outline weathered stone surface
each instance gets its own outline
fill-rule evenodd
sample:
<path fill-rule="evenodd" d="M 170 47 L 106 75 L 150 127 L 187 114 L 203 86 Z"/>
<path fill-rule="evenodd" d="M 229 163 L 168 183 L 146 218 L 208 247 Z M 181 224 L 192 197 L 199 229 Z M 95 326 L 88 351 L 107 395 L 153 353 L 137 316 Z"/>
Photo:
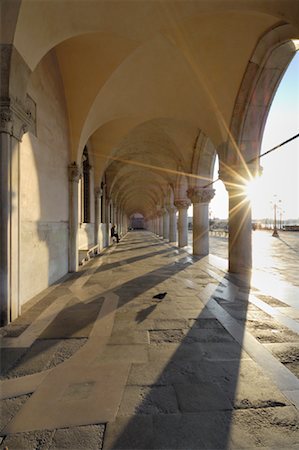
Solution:
<path fill-rule="evenodd" d="M 8 435 L 4 440 L 3 444 L 9 449 L 14 449 L 18 450 L 29 449 L 48 450 L 50 448 L 53 432 L 49 430 L 44 430 L 40 431 L 36 431 L 20 433 L 17 433 L 13 435 Z"/>
<path fill-rule="evenodd" d="M 192 412 L 228 410 L 232 409 L 233 407 L 227 395 L 224 394 L 220 387 L 215 384 L 209 383 L 201 383 L 199 384 L 175 384 L 175 389 L 178 399 L 179 407 L 182 412 Z"/>
<path fill-rule="evenodd" d="M 23 395 L 18 397 L 2 400 L 0 402 L 0 432 L 24 404 L 30 397 L 30 395 Z"/>
<path fill-rule="evenodd" d="M 105 425 L 89 425 L 83 426 L 69 428 L 59 429 L 54 432 L 50 448 L 50 450 L 71 449 L 97 450 L 102 448 L 105 429 Z"/>
<path fill-rule="evenodd" d="M 169 414 L 178 413 L 178 406 L 174 389 L 172 386 L 129 386 L 125 389 L 118 415 L 121 416 L 128 416 L 136 414 L 149 414 L 153 415 L 158 414 Z"/>
<path fill-rule="evenodd" d="M 80 348 L 85 344 L 86 339 L 68 339 L 64 340 L 54 339 L 48 340 L 38 340 L 29 348 L 21 359 L 15 364 L 13 368 L 6 373 L 6 378 L 11 378 L 18 377 L 35 373 L 54 367 L 71 357 Z M 12 351 L 16 349 L 9 349 L 8 353 Z"/>
<path fill-rule="evenodd" d="M 155 448 L 153 442 L 154 437 L 152 416 L 148 415 L 136 415 L 138 416 L 119 417 L 113 422 L 108 423 L 106 432 L 103 450 L 117 449 L 136 450 L 149 450 Z"/>
<path fill-rule="evenodd" d="M 287 448 L 296 448 L 299 441 L 299 416 L 298 411 L 293 407 L 281 407 L 271 408 L 261 409 L 240 410 L 233 413 L 231 428 L 231 444 L 233 448 L 241 448 L 267 447 L 274 448 L 286 448 L 287 441 Z"/>
<path fill-rule="evenodd" d="M 199 382 L 198 369 L 197 365 L 194 362 L 182 360 L 184 361 L 177 361 L 161 362 L 153 361 L 148 364 L 132 364 L 132 365 L 128 380 L 128 385 L 170 385 L 176 383 L 195 383 Z"/>

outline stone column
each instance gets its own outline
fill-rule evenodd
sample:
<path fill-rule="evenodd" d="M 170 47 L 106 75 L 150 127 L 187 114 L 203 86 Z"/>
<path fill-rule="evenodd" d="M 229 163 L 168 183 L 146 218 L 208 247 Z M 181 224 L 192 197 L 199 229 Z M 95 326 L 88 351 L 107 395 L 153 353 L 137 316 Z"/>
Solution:
<path fill-rule="evenodd" d="M 178 223 L 178 245 L 180 248 L 185 246 L 188 245 L 188 218 L 187 213 L 189 205 L 190 207 L 190 202 L 187 198 L 182 200 L 176 200 L 174 203 L 179 212 Z"/>
<path fill-rule="evenodd" d="M 99 234 L 99 226 L 100 220 L 99 222 L 100 210 L 100 201 L 102 193 L 102 189 L 101 189 L 97 187 L 94 191 L 95 211 L 95 221 L 94 238 L 94 242 L 96 246 L 99 242 L 98 236 Z"/>
<path fill-rule="evenodd" d="M 75 161 L 68 166 L 69 172 L 69 272 L 76 272 L 78 269 L 78 251 L 79 253 L 78 244 L 78 236 L 79 206 L 79 181 L 81 174 L 80 168 Z"/>
<path fill-rule="evenodd" d="M 159 217 L 157 213 L 157 216 L 155 218 L 155 232 L 158 237 L 159 235 L 159 229 L 160 231 L 159 225 L 160 221 L 159 223 Z"/>
<path fill-rule="evenodd" d="M 169 216 L 168 212 L 166 208 L 165 207 L 162 211 L 163 215 L 163 238 L 167 240 L 169 240 Z"/>
<path fill-rule="evenodd" d="M 176 209 L 173 205 L 173 207 L 168 207 L 169 219 L 169 241 L 172 242 L 176 242 L 177 238 L 177 226 Z"/>
<path fill-rule="evenodd" d="M 21 314 L 20 295 L 20 197 L 20 142 L 24 133 L 31 124 L 31 118 L 25 108 L 18 103 L 16 103 L 11 100 L 0 102 L 0 307 L 1 325 L 4 325 L 17 318 Z"/>
<path fill-rule="evenodd" d="M 252 231 L 251 208 L 250 200 L 246 195 L 246 180 L 249 179 L 250 174 L 255 175 L 261 170 L 256 165 L 245 169 L 241 166 L 230 166 L 229 173 L 220 170 L 220 177 L 224 183 L 229 195 L 229 272 L 240 274 L 246 274 L 250 273 L 252 266 Z"/>
<path fill-rule="evenodd" d="M 159 231 L 158 233 L 160 237 L 163 237 L 163 215 L 162 211 L 159 211 L 158 218 L 159 216 Z"/>
<path fill-rule="evenodd" d="M 193 205 L 193 255 L 205 255 L 209 254 L 209 203 L 215 194 L 215 189 L 194 188 L 190 188 L 187 192 L 190 199 Z"/>

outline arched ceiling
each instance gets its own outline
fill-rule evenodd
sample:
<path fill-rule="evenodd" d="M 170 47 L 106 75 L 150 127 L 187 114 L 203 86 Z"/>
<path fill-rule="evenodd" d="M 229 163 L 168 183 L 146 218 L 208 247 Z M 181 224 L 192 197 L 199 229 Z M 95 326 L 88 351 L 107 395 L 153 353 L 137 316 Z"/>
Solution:
<path fill-rule="evenodd" d="M 112 193 L 129 213 L 138 211 L 145 215 L 146 209 L 153 209 L 166 193 L 169 184 L 175 184 L 176 171 L 191 173 L 194 168 L 194 154 L 199 133 L 203 132 L 216 147 L 226 140 L 236 100 L 247 65 L 259 39 L 269 30 L 282 21 L 287 21 L 299 29 L 299 2 L 295 0 L 248 0 L 132 1 L 22 0 L 14 41 L 15 46 L 31 70 L 35 70 L 40 60 L 51 50 L 57 59 L 64 88 L 69 122 L 71 149 L 71 160 L 80 161 L 85 144 L 93 155 L 95 178 L 98 184 L 105 170 Z"/>

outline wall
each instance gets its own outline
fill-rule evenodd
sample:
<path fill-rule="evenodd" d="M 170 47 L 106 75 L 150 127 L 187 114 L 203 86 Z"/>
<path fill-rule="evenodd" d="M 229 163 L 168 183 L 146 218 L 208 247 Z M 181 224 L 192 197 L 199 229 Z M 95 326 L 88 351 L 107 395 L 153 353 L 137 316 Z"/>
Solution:
<path fill-rule="evenodd" d="M 21 223 L 20 244 L 21 248 L 20 263 L 20 282 L 21 304 L 23 304 L 35 295 L 63 276 L 68 270 L 68 177 L 67 168 L 69 161 L 69 150 L 68 127 L 65 105 L 63 86 L 60 77 L 55 52 L 50 52 L 41 62 L 33 73 L 28 90 L 29 95 L 33 98 L 37 105 L 37 137 L 28 132 L 23 138 L 20 151 L 20 219 Z"/>

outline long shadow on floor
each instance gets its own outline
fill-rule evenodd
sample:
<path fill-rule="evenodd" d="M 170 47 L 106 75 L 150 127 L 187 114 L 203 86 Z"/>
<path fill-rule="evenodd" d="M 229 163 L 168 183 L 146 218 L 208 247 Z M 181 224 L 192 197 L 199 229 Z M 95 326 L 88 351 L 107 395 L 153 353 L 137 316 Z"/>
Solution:
<path fill-rule="evenodd" d="M 96 273 L 100 273 L 121 267 L 123 265 L 127 265 L 147 259 L 158 255 L 162 255 L 162 254 L 171 252 L 174 249 L 170 248 L 165 249 L 154 252 L 150 252 L 143 255 L 135 256 L 130 258 L 126 258 L 123 260 L 117 261 L 113 263 L 107 263 L 103 266 L 99 267 L 96 271 Z"/>
<path fill-rule="evenodd" d="M 149 330 L 151 342 L 149 348 L 149 362 L 145 364 L 132 364 L 129 380 L 116 422 L 109 424 L 104 449 L 169 449 L 181 449 L 195 450 L 207 448 L 212 449 L 228 449 L 235 395 L 239 376 L 242 348 L 219 322 L 209 308 L 209 303 L 197 317 L 188 318 L 195 323 L 187 330 L 158 328 Z M 115 291 L 120 297 L 119 306 L 124 305 L 144 291 L 138 289 L 138 280 L 134 280 L 134 296 L 130 292 L 125 285 Z M 246 318 L 248 305 L 249 287 L 242 284 L 242 300 L 239 300 L 238 313 L 241 317 Z M 150 314 L 160 306 L 154 305 L 138 312 L 135 322 L 140 323 L 140 318 L 150 318 Z M 157 282 L 161 281 L 161 274 L 149 274 L 150 280 L 148 287 L 152 286 L 153 276 Z M 224 278 L 215 289 L 221 289 L 226 281 Z M 168 274 L 169 266 L 164 275 L 175 276 L 174 272 Z M 232 307 L 232 301 L 223 306 Z M 182 262 L 179 269 L 183 269 Z"/>
<path fill-rule="evenodd" d="M 102 300 L 106 293 L 112 290 L 121 297 L 118 307 L 134 299 L 135 295 L 139 295 L 170 277 L 183 270 L 190 264 L 192 259 L 188 257 L 179 259 L 171 264 L 163 266 L 140 277 L 138 277 L 125 283 L 119 288 L 102 291 L 98 294 L 94 294 L 84 303 L 76 303 L 76 295 L 70 301 L 71 305 L 62 310 L 42 333 L 40 339 L 47 339 L 47 349 L 49 350 L 52 342 L 53 347 L 57 343 L 57 339 L 66 339 L 82 337 L 87 337 L 92 326 L 97 316 L 97 312 L 92 309 L 101 307 Z M 22 348 L 0 348 L 1 374 L 2 377 L 10 377 L 10 373 L 17 371 L 24 361 L 28 362 L 31 358 L 30 349 Z M 84 287 L 95 287 L 98 282 L 96 281 L 97 271 L 102 272 L 106 265 L 102 268 L 98 269 L 84 285 Z M 61 285 L 56 291 L 61 295 L 71 294 L 71 290 Z M 36 359 L 38 355 L 38 344 L 32 354 Z M 171 247 L 163 251 L 155 253 L 162 253 L 171 251 Z M 88 272 L 87 265 L 84 274 Z M 141 259 L 145 259 L 146 255 L 143 255 Z M 52 302 L 55 294 L 52 293 Z M 146 256 L 150 257 L 152 254 Z"/>
<path fill-rule="evenodd" d="M 129 380 L 131 388 L 140 399 L 136 408 L 123 411 L 124 415 L 119 414 L 116 422 L 108 425 L 107 443 L 108 448 L 121 449 L 184 449 L 189 450 L 202 448 L 219 449 L 228 447 L 234 399 L 239 375 L 242 348 L 221 325 L 207 305 L 198 316 L 187 317 L 193 322 L 190 328 L 165 330 L 160 328 L 149 330 L 151 342 L 149 347 L 150 361 L 146 365 L 133 364 Z M 113 290 L 119 297 L 119 309 L 156 286 L 183 271 L 193 265 L 193 257 L 187 256 L 177 260 L 125 283 Z M 67 321 L 79 311 L 73 305 L 61 312 L 44 332 L 47 337 L 57 337 L 57 331 L 70 326 L 72 330 L 72 335 L 78 333 L 95 320 L 88 313 L 83 324 L 79 319 L 75 326 Z M 137 311 L 135 319 L 137 324 L 145 321 L 164 303 L 163 299 L 160 304 L 156 303 L 149 305 L 145 302 L 146 308 Z M 243 286 L 243 294 L 239 309 L 245 318 L 247 311 L 249 289 Z M 151 367 L 157 365 L 157 360 L 161 363 L 155 375 L 151 377 Z M 90 304 L 97 303 L 101 299 L 90 299 Z M 92 282 L 92 276 L 85 286 Z"/>

